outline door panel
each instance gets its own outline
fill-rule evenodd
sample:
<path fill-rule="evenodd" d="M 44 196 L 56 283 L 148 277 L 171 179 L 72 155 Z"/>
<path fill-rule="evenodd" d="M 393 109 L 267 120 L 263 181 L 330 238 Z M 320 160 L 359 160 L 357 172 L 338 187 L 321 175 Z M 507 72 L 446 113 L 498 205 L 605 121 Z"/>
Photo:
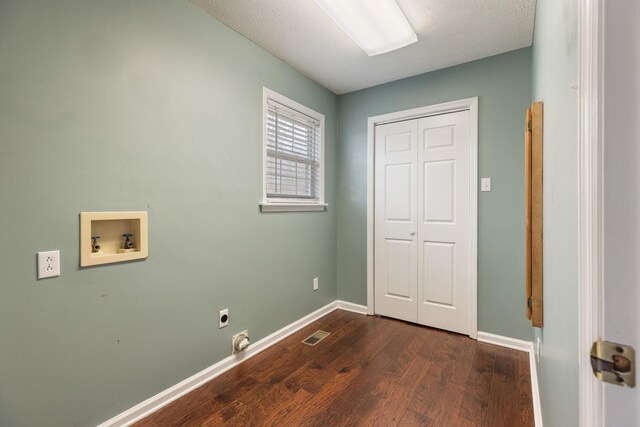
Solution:
<path fill-rule="evenodd" d="M 444 160 L 446 161 L 424 162 L 424 169 L 423 173 L 424 181 L 423 185 L 424 191 L 423 203 L 424 215 L 423 222 L 454 222 L 455 204 L 455 160 Z"/>
<path fill-rule="evenodd" d="M 399 297 L 411 300 L 412 293 L 411 286 L 411 268 L 413 267 L 411 261 L 411 253 L 413 246 L 411 240 L 386 239 L 387 273 L 386 281 L 388 285 L 386 290 L 387 296 Z"/>
<path fill-rule="evenodd" d="M 423 276 L 424 299 L 423 303 L 428 304 L 436 304 L 452 306 L 454 299 L 455 263 L 455 243 L 431 242 L 424 242 L 423 253 Z"/>
<path fill-rule="evenodd" d="M 419 173 L 418 204 L 418 257 L 422 262 L 422 267 L 418 271 L 418 323 L 469 335 L 470 249 L 470 184 L 469 111 L 463 111 L 418 119 L 419 148 L 418 155 Z"/>
<path fill-rule="evenodd" d="M 385 138 L 385 153 L 387 154 L 401 152 L 406 152 L 408 151 L 413 152 L 412 141 L 416 140 L 415 139 L 415 135 L 411 132 L 400 132 L 402 133 L 386 135 Z"/>
<path fill-rule="evenodd" d="M 430 149 L 444 147 L 452 147 L 455 145 L 454 126 L 441 126 L 443 127 L 424 128 L 423 131 L 424 150 Z"/>
<path fill-rule="evenodd" d="M 374 253 L 375 271 L 374 275 L 375 287 L 375 313 L 413 322 L 417 322 L 417 241 L 415 235 L 417 219 L 417 125 L 416 120 L 377 126 L 375 136 L 375 246 Z"/>
<path fill-rule="evenodd" d="M 410 163 L 405 164 L 385 165 L 385 208 L 384 213 L 386 221 L 404 221 L 411 222 L 413 219 L 412 211 L 413 195 L 413 189 L 414 185 L 412 181 L 414 165 Z"/>

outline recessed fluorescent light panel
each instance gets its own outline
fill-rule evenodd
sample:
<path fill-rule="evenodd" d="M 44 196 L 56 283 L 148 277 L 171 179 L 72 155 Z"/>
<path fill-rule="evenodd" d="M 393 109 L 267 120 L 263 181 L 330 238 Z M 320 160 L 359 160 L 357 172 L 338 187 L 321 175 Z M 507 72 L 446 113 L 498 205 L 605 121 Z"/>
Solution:
<path fill-rule="evenodd" d="M 417 41 L 417 35 L 409 23 L 395 0 L 314 0 L 356 44 L 370 56 L 386 53 L 411 44 Z"/>

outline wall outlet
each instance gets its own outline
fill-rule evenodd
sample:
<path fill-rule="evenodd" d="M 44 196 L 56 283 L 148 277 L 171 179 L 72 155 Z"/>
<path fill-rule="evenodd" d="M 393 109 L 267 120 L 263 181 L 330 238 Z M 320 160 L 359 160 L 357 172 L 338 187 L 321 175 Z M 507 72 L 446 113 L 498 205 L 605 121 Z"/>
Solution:
<path fill-rule="evenodd" d="M 60 254 L 59 250 L 53 250 L 55 251 L 38 252 L 37 256 L 38 262 L 38 279 L 60 276 Z"/>
<path fill-rule="evenodd" d="M 313 290 L 315 291 L 319 289 L 319 281 L 317 277 L 313 279 Z"/>
<path fill-rule="evenodd" d="M 219 328 L 223 328 L 229 325 L 229 311 L 228 309 L 224 309 L 219 311 Z"/>

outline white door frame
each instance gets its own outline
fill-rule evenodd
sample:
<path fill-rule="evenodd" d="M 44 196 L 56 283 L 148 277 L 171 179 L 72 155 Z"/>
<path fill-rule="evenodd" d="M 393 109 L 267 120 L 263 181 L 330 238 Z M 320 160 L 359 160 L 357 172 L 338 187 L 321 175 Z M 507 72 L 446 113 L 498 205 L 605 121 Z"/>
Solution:
<path fill-rule="evenodd" d="M 367 173 L 367 314 L 374 315 L 374 180 L 375 126 L 386 123 L 454 112 L 468 109 L 470 113 L 470 215 L 470 270 L 469 321 L 469 334 L 471 338 L 477 339 L 477 235 L 478 211 L 478 97 L 464 99 L 375 116 L 368 117 L 368 150 Z"/>
<path fill-rule="evenodd" d="M 602 109 L 604 72 L 603 68 L 604 28 L 603 24 L 604 6 L 602 0 L 580 0 L 580 6 L 578 120 L 578 248 L 579 265 L 578 280 L 579 304 L 579 361 L 579 419 L 581 427 L 604 426 L 603 384 L 595 379 L 590 366 L 590 352 L 591 344 L 603 336 L 603 231 L 603 140 L 602 135 L 603 113 Z"/>

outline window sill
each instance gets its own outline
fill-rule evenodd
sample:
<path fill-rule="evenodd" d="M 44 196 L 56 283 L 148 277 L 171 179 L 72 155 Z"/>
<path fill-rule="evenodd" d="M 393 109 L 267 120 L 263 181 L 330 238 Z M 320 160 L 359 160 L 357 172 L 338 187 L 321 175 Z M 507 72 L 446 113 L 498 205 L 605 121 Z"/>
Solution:
<path fill-rule="evenodd" d="M 285 203 L 261 203 L 260 206 L 261 212 L 265 213 L 270 212 L 303 212 L 322 211 L 326 211 L 327 204 L 307 204 Z"/>

